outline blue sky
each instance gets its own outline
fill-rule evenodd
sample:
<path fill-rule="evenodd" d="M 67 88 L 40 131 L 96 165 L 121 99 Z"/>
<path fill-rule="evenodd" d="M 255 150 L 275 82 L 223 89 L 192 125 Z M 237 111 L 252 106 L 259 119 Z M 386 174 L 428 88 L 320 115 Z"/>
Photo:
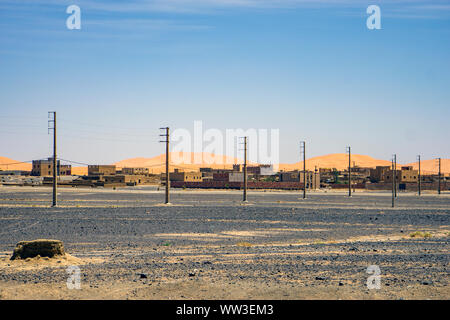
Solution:
<path fill-rule="evenodd" d="M 194 120 L 202 120 L 204 128 L 280 129 L 280 160 L 285 163 L 298 161 L 300 139 L 308 142 L 308 157 L 343 152 L 348 144 L 354 152 L 388 160 L 396 152 L 400 163 L 414 162 L 420 152 L 424 160 L 436 157 L 450 158 L 448 122 L 450 118 L 450 1 L 393 1 L 326 0 L 316 1 L 294 0 L 192 0 L 130 1 L 0 0 L 0 154 L 20 161 L 46 157 L 51 153 L 51 138 L 47 133 L 47 111 L 57 111 L 59 122 L 59 152 L 61 158 L 87 163 L 108 163 L 134 157 L 153 157 L 165 151 L 159 141 L 159 126 L 192 129 Z M 368 30 L 366 7 L 375 3 L 381 7 L 381 30 Z M 76 3 L 81 9 L 81 30 L 68 30 L 66 7 Z"/>

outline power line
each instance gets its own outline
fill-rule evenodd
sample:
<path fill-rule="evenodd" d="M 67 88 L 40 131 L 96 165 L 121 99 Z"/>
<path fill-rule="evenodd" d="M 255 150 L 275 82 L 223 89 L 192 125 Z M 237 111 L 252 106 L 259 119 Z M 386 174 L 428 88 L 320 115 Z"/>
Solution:
<path fill-rule="evenodd" d="M 68 162 L 70 163 L 82 165 L 89 166 L 89 164 L 85 163 L 78 162 L 70 160 L 59 158 L 58 159 L 58 160 Z"/>
<path fill-rule="evenodd" d="M 71 120 L 63 119 L 59 119 L 59 121 L 61 121 L 65 123 L 69 123 L 77 125 L 87 126 L 94 127 L 98 127 L 111 128 L 127 130 L 133 129 L 138 130 L 143 130 L 148 131 L 148 128 L 146 127 L 126 127 L 114 125 L 107 124 L 109 125 L 104 125 L 96 123 L 94 123 L 80 122 Z"/>
<path fill-rule="evenodd" d="M 32 163 L 33 161 L 46 160 L 49 158 L 40 158 L 42 159 L 38 159 L 27 161 L 22 161 L 11 163 L 0 163 L 0 166 L 14 165 L 21 164 Z"/>

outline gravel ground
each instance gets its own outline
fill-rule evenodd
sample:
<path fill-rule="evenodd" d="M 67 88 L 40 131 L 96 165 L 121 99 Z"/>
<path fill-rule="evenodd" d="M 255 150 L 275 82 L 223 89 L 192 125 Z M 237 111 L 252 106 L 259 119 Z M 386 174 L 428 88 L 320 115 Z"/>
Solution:
<path fill-rule="evenodd" d="M 400 193 L 395 208 L 391 208 L 391 193 L 356 193 L 350 198 L 343 192 L 311 192 L 304 201 L 299 192 L 249 192 L 249 203 L 243 205 L 239 191 L 207 191 L 177 190 L 171 193 L 172 206 L 160 205 L 165 195 L 154 187 L 119 189 L 60 189 L 59 207 L 51 209 L 51 189 L 26 187 L 0 187 L 0 299 L 450 299 L 448 282 L 450 194 L 424 194 L 421 198 L 413 194 Z M 9 258 L 17 242 L 41 238 L 62 240 L 68 253 L 77 258 L 81 274 L 81 290 L 68 290 L 66 283 L 68 276 L 65 261 L 36 261 L 10 262 Z M 381 288 L 369 290 L 367 286 L 369 265 L 378 265 L 381 271 Z"/>

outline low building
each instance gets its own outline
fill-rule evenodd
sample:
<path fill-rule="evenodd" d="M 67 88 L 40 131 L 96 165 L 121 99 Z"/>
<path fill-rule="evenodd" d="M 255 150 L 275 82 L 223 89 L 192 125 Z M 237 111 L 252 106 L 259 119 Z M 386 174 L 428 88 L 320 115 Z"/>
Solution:
<path fill-rule="evenodd" d="M 154 179 L 148 176 L 144 175 L 131 175 L 117 174 L 115 175 L 105 176 L 101 176 L 100 180 L 98 180 L 99 183 L 103 183 L 104 186 L 109 186 L 107 185 L 116 186 L 120 185 L 127 186 L 133 186 L 154 183 Z"/>
<path fill-rule="evenodd" d="M 106 175 L 115 175 L 116 173 L 116 166 L 114 165 L 89 165 L 88 168 L 88 174 L 89 176 Z"/>
<path fill-rule="evenodd" d="M 180 171 L 179 169 L 175 169 L 174 171 L 169 174 L 170 181 L 174 181 L 193 182 L 201 182 L 203 179 L 202 172 L 188 172 Z"/>
<path fill-rule="evenodd" d="M 232 173 L 228 173 L 228 181 L 231 182 L 244 182 L 244 173 L 242 172 L 230 172 Z"/>
<path fill-rule="evenodd" d="M 405 166 L 400 168 L 402 169 L 400 170 L 396 170 L 396 179 L 397 183 L 413 183 L 418 182 L 418 170 L 414 170 L 412 166 Z M 392 182 L 394 176 L 393 172 L 395 172 L 392 170 L 387 170 L 384 175 L 382 181 L 387 183 Z"/>
<path fill-rule="evenodd" d="M 389 166 L 376 166 L 376 168 L 372 169 L 370 169 L 370 181 L 373 182 L 383 182 L 387 173 L 387 172 L 391 171 L 391 167 Z"/>
<path fill-rule="evenodd" d="M 229 172 L 222 172 L 220 173 L 213 173 L 213 181 L 229 181 Z"/>
<path fill-rule="evenodd" d="M 32 163 L 32 167 L 31 176 L 39 176 L 46 177 L 53 176 L 53 158 L 49 158 L 46 160 L 33 160 Z M 62 165 L 60 164 L 60 160 L 57 160 L 57 175 L 60 176 L 70 176 L 71 174 L 71 165 Z"/>
<path fill-rule="evenodd" d="M 140 167 L 136 167 L 130 168 L 124 167 L 126 168 L 122 168 L 121 173 L 124 175 L 149 175 L 149 170 L 148 168 Z"/>
<path fill-rule="evenodd" d="M 257 166 L 248 166 L 247 168 L 247 172 L 255 175 L 262 176 L 270 176 L 275 174 L 275 172 L 273 166 L 274 165 L 259 165 Z"/>
<path fill-rule="evenodd" d="M 30 171 L 16 170 L 11 170 L 3 171 L 5 170 L 0 170 L 0 176 L 30 176 L 31 174 L 31 172 Z"/>
<path fill-rule="evenodd" d="M 412 166 L 404 166 L 402 167 L 401 168 L 401 174 L 400 181 L 403 182 L 418 182 L 418 170 L 414 170 Z"/>
<path fill-rule="evenodd" d="M 304 173 L 305 172 L 296 170 L 297 171 L 281 172 L 280 171 L 279 175 L 280 182 L 296 182 L 305 183 L 304 179 L 304 175 L 306 179 L 306 187 L 310 189 L 315 189 L 320 188 L 320 173 L 311 171 L 306 171 L 305 175 Z"/>

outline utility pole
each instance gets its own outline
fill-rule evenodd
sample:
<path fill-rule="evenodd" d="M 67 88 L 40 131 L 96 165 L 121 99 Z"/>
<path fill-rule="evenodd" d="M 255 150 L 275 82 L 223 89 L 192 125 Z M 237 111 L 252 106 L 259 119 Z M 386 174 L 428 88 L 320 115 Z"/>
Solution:
<path fill-rule="evenodd" d="M 349 157 L 348 158 L 348 191 L 348 196 L 351 197 L 351 147 L 349 146 L 348 145 L 347 149 Z"/>
<path fill-rule="evenodd" d="M 248 202 L 247 199 L 247 143 L 248 137 L 243 137 L 244 141 L 244 156 L 243 175 L 243 185 L 244 183 L 243 190 L 243 202 Z"/>
<path fill-rule="evenodd" d="M 394 174 L 393 178 L 394 184 L 394 193 L 396 199 L 397 197 L 397 168 L 396 170 L 397 161 L 396 154 L 394 154 Z"/>
<path fill-rule="evenodd" d="M 160 128 L 160 130 L 165 130 L 165 134 L 160 134 L 160 136 L 165 137 L 165 140 L 159 142 L 167 143 L 166 144 L 166 163 L 165 170 L 166 174 L 165 193 L 165 204 L 170 204 L 170 184 L 169 169 L 170 159 L 169 144 L 170 138 L 169 127 L 163 127 L 165 128 Z"/>
<path fill-rule="evenodd" d="M 418 195 L 421 196 L 421 156 L 419 155 L 417 156 L 418 160 Z"/>
<path fill-rule="evenodd" d="M 317 190 L 318 189 L 317 184 L 317 166 L 315 166 L 314 177 L 314 190 Z M 319 187 L 320 189 L 320 186 Z"/>
<path fill-rule="evenodd" d="M 303 155 L 303 199 L 306 199 L 306 183 L 307 185 L 306 178 L 306 143 L 305 141 L 301 141 L 301 151 Z"/>
<path fill-rule="evenodd" d="M 395 181 L 394 174 L 394 156 L 393 156 L 391 161 L 392 163 L 392 174 L 393 172 L 392 179 L 392 208 L 394 208 L 395 204 L 395 184 L 394 179 Z"/>
<path fill-rule="evenodd" d="M 357 192 L 356 191 L 356 185 L 354 182 L 353 187 L 353 193 Z M 355 171 L 356 166 L 355 161 L 353 161 L 353 168 Z"/>
<path fill-rule="evenodd" d="M 438 194 L 441 194 L 441 158 L 438 158 L 439 163 L 438 176 Z"/>
<path fill-rule="evenodd" d="M 53 130 L 53 194 L 52 207 L 56 207 L 57 205 L 57 178 L 58 174 L 57 159 L 57 126 L 56 113 L 57 112 L 53 111 L 48 113 L 49 114 L 48 127 L 49 130 Z M 51 125 L 52 123 L 53 127 Z"/>

